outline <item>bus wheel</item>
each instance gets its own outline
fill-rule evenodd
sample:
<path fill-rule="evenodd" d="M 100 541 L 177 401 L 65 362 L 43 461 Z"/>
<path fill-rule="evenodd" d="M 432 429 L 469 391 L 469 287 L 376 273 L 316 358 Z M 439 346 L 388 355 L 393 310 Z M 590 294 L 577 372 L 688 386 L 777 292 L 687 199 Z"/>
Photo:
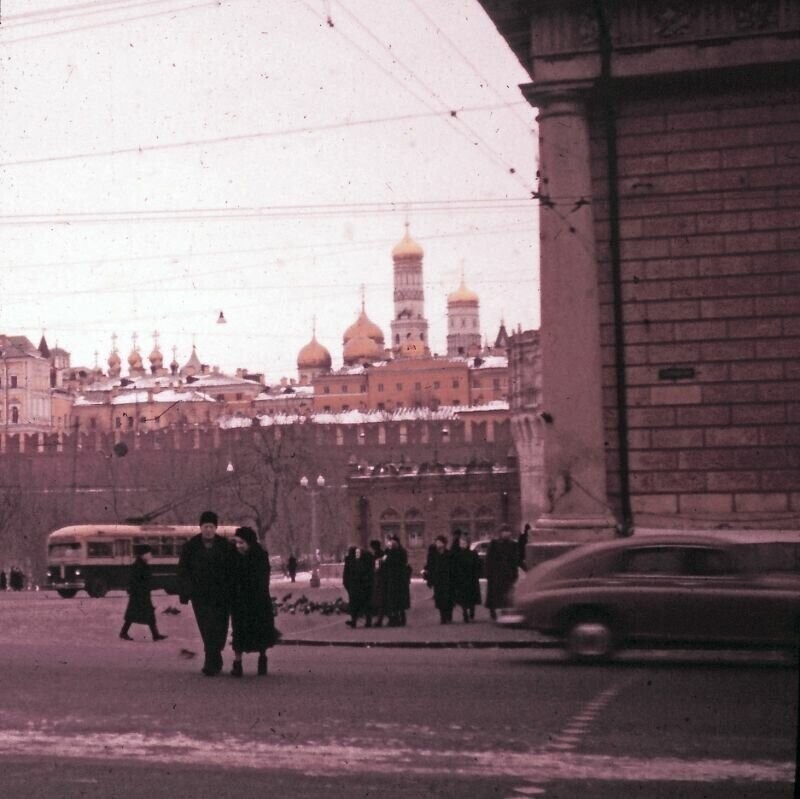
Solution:
<path fill-rule="evenodd" d="M 57 592 L 61 597 L 66 598 L 71 598 L 75 597 L 77 593 L 77 589 L 58 589 Z"/>
<path fill-rule="evenodd" d="M 90 597 L 97 598 L 105 596 L 108 591 L 108 587 L 107 580 L 102 576 L 95 576 L 90 578 L 87 584 L 86 590 Z"/>

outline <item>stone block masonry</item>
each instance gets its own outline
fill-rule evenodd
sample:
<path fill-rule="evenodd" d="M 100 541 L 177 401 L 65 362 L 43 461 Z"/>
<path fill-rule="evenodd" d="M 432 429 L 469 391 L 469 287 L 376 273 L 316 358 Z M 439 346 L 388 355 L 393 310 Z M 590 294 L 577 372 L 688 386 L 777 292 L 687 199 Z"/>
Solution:
<path fill-rule="evenodd" d="M 710 87 L 693 92 L 665 90 L 658 98 L 622 94 L 617 105 L 623 310 L 626 349 L 632 504 L 638 523 L 660 523 L 674 515 L 688 526 L 734 525 L 795 527 L 800 481 L 798 438 L 800 379 L 800 190 L 800 89 L 790 80 L 777 80 L 766 90 L 753 85 L 736 91 Z M 616 401 L 606 193 L 606 147 L 600 115 L 592 126 L 592 182 L 600 282 L 604 398 L 610 487 L 616 486 Z"/>

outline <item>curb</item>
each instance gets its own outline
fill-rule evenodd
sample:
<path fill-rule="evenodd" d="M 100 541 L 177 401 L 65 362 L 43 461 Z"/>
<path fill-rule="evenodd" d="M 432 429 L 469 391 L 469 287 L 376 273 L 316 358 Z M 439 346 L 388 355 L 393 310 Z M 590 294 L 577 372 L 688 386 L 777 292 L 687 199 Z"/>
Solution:
<path fill-rule="evenodd" d="M 471 642 L 459 641 L 395 641 L 339 641 L 300 639 L 289 640 L 282 638 L 277 645 L 300 646 L 365 648 L 433 649 L 541 649 L 558 648 L 559 644 L 555 642 L 500 641 L 475 641 Z"/>

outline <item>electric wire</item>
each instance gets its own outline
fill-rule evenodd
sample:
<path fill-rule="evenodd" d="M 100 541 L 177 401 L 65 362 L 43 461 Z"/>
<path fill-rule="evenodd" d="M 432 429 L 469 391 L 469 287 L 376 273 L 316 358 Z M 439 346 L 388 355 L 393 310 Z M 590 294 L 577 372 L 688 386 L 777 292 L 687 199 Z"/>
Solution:
<path fill-rule="evenodd" d="M 3 27 L 12 30 L 21 27 L 35 25 L 46 25 L 97 14 L 121 11 L 145 7 L 150 7 L 168 2 L 176 2 L 176 0 L 101 0 L 97 2 L 92 2 L 19 13 L 3 16 Z"/>
<path fill-rule="evenodd" d="M 536 137 L 536 130 L 531 126 L 531 121 L 527 120 L 512 107 L 518 103 L 509 103 L 475 65 L 463 52 L 458 45 L 435 21 L 422 7 L 417 0 L 408 0 L 418 12 L 434 29 L 438 36 L 442 38 L 488 89 L 500 100 L 508 104 L 508 108 L 516 118 L 526 129 L 531 136 Z M 526 101 L 525 106 L 531 107 Z"/>
<path fill-rule="evenodd" d="M 394 62 L 403 69 L 420 85 L 446 110 L 453 108 L 441 96 L 424 81 L 392 51 L 390 47 L 377 36 L 354 14 L 348 10 L 341 1 L 339 7 L 349 19 L 371 39 L 378 43 L 384 50 L 388 50 Z M 503 168 L 506 173 L 512 175 L 517 182 L 526 190 L 530 190 L 530 186 L 518 173 L 515 167 L 507 162 L 496 153 L 494 149 L 482 136 L 463 120 L 458 119 L 458 115 L 451 111 L 447 121 L 455 121 L 460 123 L 452 129 L 460 130 L 459 125 L 464 127 L 469 134 L 464 138 L 474 137 L 477 141 L 471 143 L 480 145 L 485 155 Z M 393 79 L 406 91 L 410 91 L 409 87 L 393 73 L 390 73 Z"/>
<path fill-rule="evenodd" d="M 207 2 L 203 2 L 188 6 L 133 16 L 124 17 L 114 20 L 104 21 L 86 25 L 68 28 L 58 31 L 50 31 L 7 39 L 0 38 L 0 45 L 4 46 L 73 33 L 99 29 L 125 23 L 148 19 L 213 7 L 220 7 L 222 4 L 221 0 L 210 0 Z M 237 2 L 240 0 L 225 0 L 226 3 Z"/>
<path fill-rule="evenodd" d="M 126 155 L 141 155 L 152 152 L 166 151 L 190 147 L 201 147 L 238 142 L 290 136 L 315 134 L 334 130 L 354 128 L 445 116 L 450 112 L 438 111 L 429 111 L 389 116 L 337 122 L 308 126 L 293 127 L 271 131 L 260 131 L 216 137 L 155 144 L 150 144 L 83 152 L 44 156 L 0 162 L 0 168 L 4 168 L 30 165 Z M 507 106 L 495 104 L 460 108 L 458 113 L 471 112 L 483 112 L 501 109 Z M 522 100 L 519 105 L 525 104 Z"/>
<path fill-rule="evenodd" d="M 391 80 L 425 107 L 432 111 L 447 110 L 448 114 L 444 121 L 451 122 L 457 118 L 457 113 L 441 100 L 443 108 L 433 108 L 426 98 L 422 96 L 390 70 L 377 61 L 373 55 L 345 33 L 338 26 L 334 29 L 372 64 Z M 519 182 L 520 179 L 515 169 L 504 162 L 482 139 L 475 143 L 460 125 L 450 128 L 455 131 L 472 145 L 481 144 L 481 152 L 493 162 L 501 167 L 505 173 L 514 175 Z M 351 17 L 367 32 L 369 36 L 376 39 L 383 49 L 385 46 L 369 29 L 362 25 L 359 20 L 345 9 L 345 13 Z M 304 0 L 299 0 L 300 4 L 307 9 L 314 18 L 318 19 L 318 13 Z M 416 76 L 392 53 L 393 60 L 400 65 L 414 77 Z M 527 185 L 522 181 L 523 187 L 527 189 Z M 467 128 L 466 124 L 461 120 L 461 124 Z"/>

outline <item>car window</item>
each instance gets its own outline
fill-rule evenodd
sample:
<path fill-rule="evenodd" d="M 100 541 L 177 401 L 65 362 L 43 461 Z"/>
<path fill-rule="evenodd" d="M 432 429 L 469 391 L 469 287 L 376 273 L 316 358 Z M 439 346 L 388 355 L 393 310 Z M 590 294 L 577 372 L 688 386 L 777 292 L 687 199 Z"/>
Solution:
<path fill-rule="evenodd" d="M 729 574 L 734 571 L 730 559 L 725 551 L 712 548 L 696 548 L 688 551 L 687 556 L 687 570 L 689 574 L 696 575 L 706 575 L 710 576 L 717 575 Z"/>
<path fill-rule="evenodd" d="M 673 575 L 684 573 L 684 550 L 677 548 L 653 547 L 635 549 L 627 552 L 623 562 L 623 572 L 633 574 L 650 574 Z"/>

